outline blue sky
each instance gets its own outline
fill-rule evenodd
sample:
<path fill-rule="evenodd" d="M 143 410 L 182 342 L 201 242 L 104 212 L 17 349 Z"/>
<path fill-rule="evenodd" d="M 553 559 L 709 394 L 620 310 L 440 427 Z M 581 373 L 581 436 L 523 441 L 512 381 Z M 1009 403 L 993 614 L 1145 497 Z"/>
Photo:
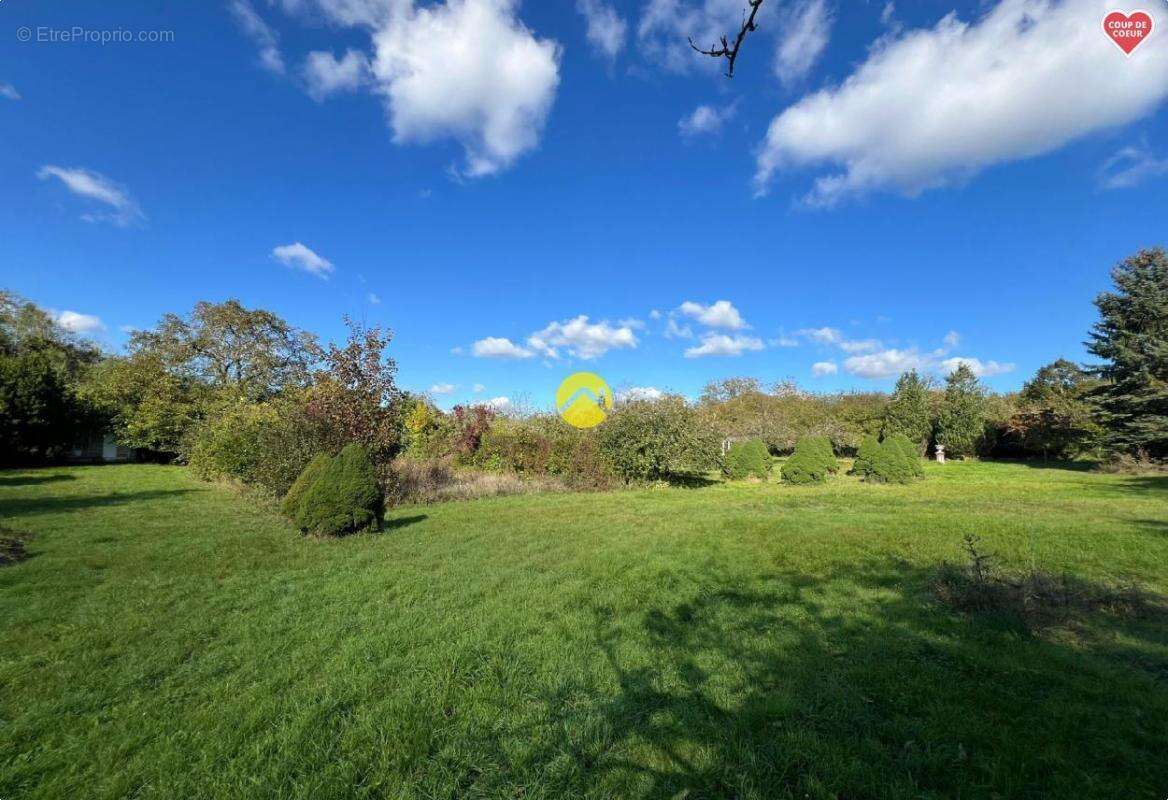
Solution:
<path fill-rule="evenodd" d="M 767 0 L 731 79 L 684 44 L 687 32 L 706 40 L 740 20 L 742 0 L 518 3 L 501 0 L 235 0 L 225 3 L 8 2 L 0 6 L 0 283 L 62 315 L 65 322 L 117 351 L 126 333 L 203 299 L 239 298 L 329 338 L 343 335 L 342 314 L 393 328 L 402 385 L 451 403 L 504 397 L 546 407 L 560 379 L 579 368 L 599 372 L 613 385 L 697 393 L 706 381 L 735 375 L 794 380 L 814 390 L 886 388 L 907 365 L 942 374 L 958 358 L 971 360 L 995 389 L 1012 389 L 1055 357 L 1086 358 L 1082 345 L 1112 264 L 1141 247 L 1163 243 L 1168 164 L 1168 42 L 1158 30 L 1128 58 L 1101 31 L 1106 1 L 853 4 L 827 0 Z M 1142 6 L 1168 25 L 1168 3 Z"/>

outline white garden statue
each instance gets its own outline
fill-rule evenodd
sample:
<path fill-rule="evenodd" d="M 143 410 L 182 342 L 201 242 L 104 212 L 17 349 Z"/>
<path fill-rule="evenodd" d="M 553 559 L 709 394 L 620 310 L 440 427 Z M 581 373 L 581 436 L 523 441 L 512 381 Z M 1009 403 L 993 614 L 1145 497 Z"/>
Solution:
<path fill-rule="evenodd" d="M 936 462 L 942 464 L 946 463 L 946 461 L 944 449 L 944 445 L 939 445 L 939 444 L 935 446 L 935 458 Z"/>

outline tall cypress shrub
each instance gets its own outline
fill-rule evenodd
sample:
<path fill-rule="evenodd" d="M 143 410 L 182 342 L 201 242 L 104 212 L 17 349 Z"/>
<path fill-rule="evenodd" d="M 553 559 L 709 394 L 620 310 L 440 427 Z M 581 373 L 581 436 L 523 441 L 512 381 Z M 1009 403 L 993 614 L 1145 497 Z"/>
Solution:
<path fill-rule="evenodd" d="M 937 442 L 945 447 L 948 455 L 954 457 L 976 456 L 985 431 L 986 408 L 984 390 L 974 373 L 966 364 L 962 363 L 948 376 L 937 425 Z"/>
<path fill-rule="evenodd" d="M 923 464 L 919 453 L 916 446 L 910 441 L 908 437 L 901 433 L 893 433 L 884 440 L 901 451 L 905 459 L 905 463 L 914 477 L 922 477 L 924 473 Z"/>
<path fill-rule="evenodd" d="M 918 456 L 924 453 L 933 430 L 933 423 L 929 397 L 929 384 L 915 369 L 902 374 L 897 381 L 895 389 L 886 408 L 882 425 L 882 435 L 885 439 L 894 434 L 902 434 L 916 447 Z"/>
<path fill-rule="evenodd" d="M 879 439 L 873 435 L 868 435 L 862 442 L 858 450 L 856 458 L 853 465 L 852 473 L 859 476 L 864 477 L 872 470 L 880 445 Z"/>

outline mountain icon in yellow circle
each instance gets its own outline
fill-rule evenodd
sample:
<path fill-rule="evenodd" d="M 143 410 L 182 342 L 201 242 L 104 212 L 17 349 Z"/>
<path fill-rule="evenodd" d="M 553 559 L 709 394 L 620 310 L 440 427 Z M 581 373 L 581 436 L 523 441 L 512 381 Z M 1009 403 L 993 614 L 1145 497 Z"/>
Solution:
<path fill-rule="evenodd" d="M 581 429 L 592 428 L 604 421 L 608 413 L 613 407 L 613 398 L 611 390 L 602 377 L 590 372 L 579 372 L 571 375 L 562 382 L 556 392 L 556 406 L 561 416 L 568 424 Z"/>

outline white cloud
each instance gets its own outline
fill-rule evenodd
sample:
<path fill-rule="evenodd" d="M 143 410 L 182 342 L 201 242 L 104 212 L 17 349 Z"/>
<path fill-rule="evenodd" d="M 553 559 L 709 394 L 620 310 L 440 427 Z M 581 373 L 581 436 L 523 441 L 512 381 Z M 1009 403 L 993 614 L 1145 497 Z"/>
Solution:
<path fill-rule="evenodd" d="M 858 353 L 871 352 L 877 350 L 881 347 L 881 343 L 877 340 L 873 339 L 866 339 L 862 340 L 844 340 L 838 343 L 841 350 L 848 353 Z"/>
<path fill-rule="evenodd" d="M 860 353 L 878 350 L 882 346 L 878 340 L 872 339 L 855 340 L 849 339 L 838 329 L 830 327 L 823 327 L 811 329 L 803 329 L 795 333 L 819 344 L 837 347 L 847 353 Z"/>
<path fill-rule="evenodd" d="M 945 358 L 946 351 L 940 350 L 929 353 L 922 353 L 915 348 L 903 349 L 889 349 L 870 354 L 850 357 L 844 363 L 844 367 L 849 373 L 863 378 L 876 379 L 891 378 L 911 369 L 933 372 L 947 375 L 964 363 L 979 377 L 988 377 L 1009 372 L 1015 369 L 1015 364 L 986 361 L 970 357 L 955 357 Z"/>
<path fill-rule="evenodd" d="M 381 301 L 380 297 L 376 293 L 370 292 L 367 295 L 368 302 L 372 305 L 380 305 Z"/>
<path fill-rule="evenodd" d="M 991 165 L 1040 155 L 1095 131 L 1128 123 L 1149 114 L 1168 94 L 1168 40 L 1152 37 L 1130 58 L 1125 58 L 1101 32 L 1099 23 L 1110 6 L 1105 0 L 1002 0 L 975 23 L 962 22 L 951 12 L 933 28 L 891 34 L 877 41 L 866 60 L 841 85 L 808 95 L 773 119 L 758 158 L 757 185 L 762 192 L 776 171 L 798 167 L 837 167 L 836 171 L 819 175 L 804 202 L 825 207 L 849 196 L 871 190 L 893 189 L 910 195 L 966 179 Z"/>
<path fill-rule="evenodd" d="M 1156 157 L 1151 151 L 1146 142 L 1139 145 L 1128 146 L 1121 149 L 1105 162 L 1099 172 L 1100 186 L 1105 189 L 1118 189 L 1131 188 L 1148 179 L 1162 176 L 1168 173 L 1168 159 Z"/>
<path fill-rule="evenodd" d="M 383 96 L 395 142 L 402 144 L 453 138 L 463 146 L 467 160 L 460 173 L 473 177 L 489 175 L 505 168 L 537 145 L 559 83 L 560 48 L 554 40 L 536 38 L 515 15 L 516 0 L 453 0 L 419 9 L 399 0 L 392 16 L 373 36 L 376 55 L 372 65 L 379 95 Z"/>
<path fill-rule="evenodd" d="M 944 346 L 948 348 L 953 348 L 958 346 L 960 342 L 960 335 L 955 330 L 950 330 L 942 339 Z"/>
<path fill-rule="evenodd" d="M 774 69 L 776 75 L 784 85 L 796 83 L 807 76 L 824 51 L 828 43 L 833 19 L 825 0 L 803 0 L 803 2 L 787 7 L 779 24 L 780 38 L 775 54 Z"/>
<path fill-rule="evenodd" d="M 679 120 L 678 127 L 680 134 L 685 138 L 690 139 L 705 135 L 710 135 L 718 133 L 724 123 L 732 118 L 736 112 L 736 105 L 732 105 L 719 109 L 704 104 L 698 106 L 693 112 Z"/>
<path fill-rule="evenodd" d="M 667 321 L 664 335 L 667 338 L 692 339 L 694 335 L 692 328 L 687 325 L 683 326 L 678 324 L 674 317 L 670 316 Z"/>
<path fill-rule="evenodd" d="M 816 362 L 812 366 L 812 374 L 817 377 L 821 377 L 829 375 L 834 375 L 838 373 L 838 366 L 835 362 L 829 361 Z"/>
<path fill-rule="evenodd" d="M 903 350 L 888 349 L 875 353 L 851 357 L 845 360 L 844 367 L 849 373 L 863 378 L 876 379 L 888 378 L 912 369 L 923 369 L 926 361 L 916 349 Z"/>
<path fill-rule="evenodd" d="M 619 393 L 619 399 L 626 401 L 649 400 L 657 400 L 663 398 L 665 393 L 655 387 L 633 387 Z"/>
<path fill-rule="evenodd" d="M 311 17 L 315 14 L 322 15 L 328 20 L 344 26 L 362 26 L 375 27 L 385 23 L 393 11 L 405 3 L 398 0 L 268 0 L 282 6 L 287 13 Z"/>
<path fill-rule="evenodd" d="M 742 23 L 743 1 L 739 0 L 649 0 L 639 22 L 637 32 L 639 49 L 646 57 L 670 69 L 681 71 L 697 66 L 712 71 L 723 68 L 721 60 L 709 58 L 694 52 L 687 41 L 690 36 L 701 46 L 709 46 L 717 42 L 722 35 L 738 30 Z"/>
<path fill-rule="evenodd" d="M 75 334 L 91 334 L 106 331 L 106 325 L 99 317 L 69 310 L 65 310 L 55 315 L 56 322 L 63 328 Z"/>
<path fill-rule="evenodd" d="M 485 401 L 481 404 L 496 411 L 503 411 L 507 409 L 512 405 L 512 401 L 507 396 L 498 396 Z"/>
<path fill-rule="evenodd" d="M 475 357 L 484 358 L 517 359 L 531 358 L 534 354 L 529 350 L 513 343 L 510 339 L 499 337 L 487 337 L 473 343 L 473 353 Z"/>
<path fill-rule="evenodd" d="M 638 341 L 632 328 L 626 325 L 613 326 L 606 321 L 591 324 L 587 315 L 581 315 L 563 322 L 552 322 L 542 330 L 529 336 L 526 343 L 529 348 L 549 358 L 559 358 L 558 348 L 565 347 L 572 356 L 591 361 L 613 349 L 636 348 Z"/>
<path fill-rule="evenodd" d="M 748 351 L 758 351 L 764 348 L 763 342 L 757 338 L 739 335 L 731 336 L 723 334 L 706 334 L 701 339 L 699 345 L 686 349 L 684 354 L 686 358 L 696 358 L 710 356 L 739 356 Z"/>
<path fill-rule="evenodd" d="M 14 101 L 22 99 L 20 94 L 13 85 L 5 83 L 0 83 L 0 96 Z"/>
<path fill-rule="evenodd" d="M 429 389 L 429 393 L 437 395 L 448 395 L 454 392 L 457 387 L 453 384 L 449 383 L 438 383 L 433 385 Z"/>
<path fill-rule="evenodd" d="M 658 320 L 662 317 L 662 312 L 657 309 L 652 309 L 649 314 L 650 319 L 654 320 Z"/>
<path fill-rule="evenodd" d="M 108 207 L 111 211 L 91 212 L 82 215 L 82 219 L 89 222 L 109 222 L 122 227 L 134 225 L 145 221 L 145 216 L 137 204 L 125 189 L 99 173 L 81 168 L 65 168 L 47 164 L 38 171 L 37 176 L 42 180 L 57 179 L 72 193 L 87 200 L 91 200 Z"/>
<path fill-rule="evenodd" d="M 893 2 L 887 2 L 883 8 L 880 17 L 880 21 L 882 25 L 888 26 L 894 23 L 895 19 L 895 6 Z"/>
<path fill-rule="evenodd" d="M 1012 363 L 1001 363 L 993 361 L 982 362 L 979 358 L 959 357 L 954 357 L 940 361 L 939 366 L 942 373 L 948 375 L 957 369 L 960 365 L 964 364 L 978 377 L 989 377 L 1014 371 L 1016 365 Z"/>
<path fill-rule="evenodd" d="M 271 256 L 287 266 L 299 269 L 324 279 L 335 270 L 335 266 L 330 262 L 300 242 L 298 241 L 291 244 L 274 247 Z"/>
<path fill-rule="evenodd" d="M 369 63 L 365 53 L 349 48 L 341 59 L 337 60 L 331 52 L 323 51 L 313 51 L 307 57 L 303 71 L 308 93 L 314 100 L 321 101 L 334 93 L 356 91 L 369 80 Z"/>
<path fill-rule="evenodd" d="M 681 314 L 692 318 L 706 326 L 736 330 L 749 327 L 742 318 L 738 310 L 728 300 L 720 300 L 708 306 L 694 301 L 684 301 L 678 309 Z"/>
<path fill-rule="evenodd" d="M 284 74 L 285 64 L 278 45 L 278 37 L 275 31 L 262 19 L 248 0 L 231 0 L 228 7 L 240 29 L 255 44 L 259 51 L 259 63 L 265 69 L 276 74 Z"/>
<path fill-rule="evenodd" d="M 801 335 L 819 344 L 834 345 L 843 339 L 843 334 L 837 329 L 829 327 L 823 327 L 812 329 L 804 329 L 797 331 L 797 335 Z"/>
<path fill-rule="evenodd" d="M 519 0 L 439 0 L 423 3 L 413 0 L 269 0 L 291 14 L 339 26 L 365 28 L 371 36 L 371 53 L 350 50 L 338 61 L 330 53 L 312 53 L 304 71 L 308 89 L 318 99 L 332 92 L 364 87 L 382 100 L 394 142 L 401 145 L 452 140 L 463 146 L 465 163 L 450 169 L 455 178 L 484 176 L 500 172 L 537 146 L 558 88 L 561 50 L 556 40 L 537 37 L 518 17 Z"/>
<path fill-rule="evenodd" d="M 599 0 L 577 0 L 576 10 L 585 17 L 587 39 L 594 49 L 610 61 L 613 61 L 624 46 L 627 32 L 627 22 L 618 15 L 614 8 Z"/>
<path fill-rule="evenodd" d="M 799 342 L 796 338 L 781 333 L 779 336 L 768 341 L 771 346 L 789 348 L 799 347 Z"/>
<path fill-rule="evenodd" d="M 475 383 L 473 386 L 472 391 L 477 394 L 482 392 L 486 390 L 486 386 L 480 383 Z"/>

